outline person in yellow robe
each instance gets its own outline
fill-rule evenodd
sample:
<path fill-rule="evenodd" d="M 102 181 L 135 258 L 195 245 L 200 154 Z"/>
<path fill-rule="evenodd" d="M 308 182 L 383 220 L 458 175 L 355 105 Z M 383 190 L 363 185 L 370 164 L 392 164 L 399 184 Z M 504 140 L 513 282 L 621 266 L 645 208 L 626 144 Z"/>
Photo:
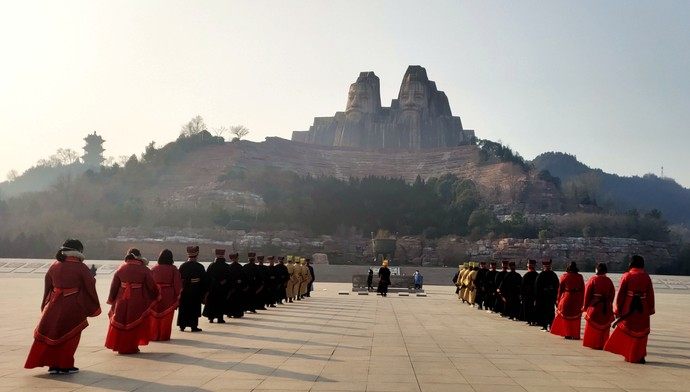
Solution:
<path fill-rule="evenodd" d="M 478 265 L 474 262 L 470 262 L 470 271 L 467 278 L 468 284 L 468 303 L 472 306 L 474 306 L 476 298 L 477 291 L 477 287 L 475 283 L 477 277 L 478 271 Z"/>
<path fill-rule="evenodd" d="M 286 285 L 286 296 L 289 303 L 293 302 L 293 298 L 295 297 L 294 290 L 295 283 L 297 279 L 295 265 L 293 261 L 293 256 L 289 255 L 287 257 L 287 265 L 286 265 L 289 275 L 289 279 Z"/>
<path fill-rule="evenodd" d="M 465 295 L 466 287 L 465 279 L 469 269 L 469 265 L 467 262 L 463 263 L 462 269 L 458 278 L 458 283 L 460 286 L 459 299 L 461 299 L 465 304 L 466 300 L 466 293 Z"/>
<path fill-rule="evenodd" d="M 306 264 L 306 259 L 301 257 L 300 262 L 300 276 L 299 297 L 300 301 L 304 297 L 307 292 L 308 284 L 309 284 L 310 276 L 308 268 Z"/>

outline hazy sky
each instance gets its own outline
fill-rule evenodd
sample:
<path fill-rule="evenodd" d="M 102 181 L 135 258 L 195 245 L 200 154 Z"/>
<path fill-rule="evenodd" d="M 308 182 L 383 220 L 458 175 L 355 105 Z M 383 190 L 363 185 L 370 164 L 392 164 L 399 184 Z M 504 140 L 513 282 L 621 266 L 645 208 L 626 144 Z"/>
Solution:
<path fill-rule="evenodd" d="M 24 170 L 61 147 L 83 148 L 83 136 L 95 130 L 106 139 L 106 156 L 140 154 L 148 142 L 155 140 L 159 146 L 177 138 L 181 125 L 197 114 L 202 115 L 210 127 L 244 124 L 252 130 L 248 138 L 258 141 L 272 135 L 289 138 L 293 130 L 307 130 L 315 116 L 329 116 L 345 107 L 347 89 L 361 71 L 374 71 L 381 79 L 382 104 L 388 106 L 398 90 L 405 68 L 412 63 L 426 67 L 429 76 L 448 96 L 454 115 L 461 116 L 465 128 L 475 129 L 478 137 L 502 141 L 530 159 L 544 151 L 566 151 L 591 166 L 626 175 L 664 172 L 690 187 L 690 2 L 628 1 L 516 1 L 393 1 L 381 2 L 359 1 L 53 1 L 23 1 L 0 2 L 0 180 L 11 169 Z"/>

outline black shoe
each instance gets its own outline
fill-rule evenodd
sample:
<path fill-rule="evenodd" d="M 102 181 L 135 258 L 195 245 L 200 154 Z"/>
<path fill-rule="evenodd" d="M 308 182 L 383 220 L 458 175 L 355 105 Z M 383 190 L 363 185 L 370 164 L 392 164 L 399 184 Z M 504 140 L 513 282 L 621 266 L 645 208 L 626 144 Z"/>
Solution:
<path fill-rule="evenodd" d="M 269 307 L 274 308 L 277 306 L 274 304 L 270 304 Z"/>
<path fill-rule="evenodd" d="M 266 307 L 262 306 L 263 307 L 256 308 L 259 310 L 267 310 Z"/>
<path fill-rule="evenodd" d="M 293 299 L 291 297 L 288 301 L 288 303 L 293 303 Z"/>
<path fill-rule="evenodd" d="M 220 324 L 223 324 L 227 322 L 223 319 L 223 318 L 219 318 L 217 322 Z"/>
<path fill-rule="evenodd" d="M 256 310 L 249 310 L 250 313 L 256 314 L 257 313 Z"/>
<path fill-rule="evenodd" d="M 191 332 L 200 332 L 203 330 L 197 327 L 192 327 L 191 330 Z"/>
<path fill-rule="evenodd" d="M 58 374 L 60 371 L 60 369 L 55 367 L 49 367 L 48 372 L 50 374 Z"/>
<path fill-rule="evenodd" d="M 207 319 L 209 320 L 209 323 L 214 323 L 214 320 L 211 318 Z"/>
<path fill-rule="evenodd" d="M 180 331 L 183 332 L 184 332 L 186 327 L 179 327 Z"/>
<path fill-rule="evenodd" d="M 645 358 L 643 358 L 638 361 L 636 362 L 639 364 L 646 364 L 646 362 Z"/>
<path fill-rule="evenodd" d="M 62 369 L 58 369 L 58 374 L 71 374 L 78 373 L 79 371 L 79 369 L 75 367 L 71 367 L 71 368 Z"/>

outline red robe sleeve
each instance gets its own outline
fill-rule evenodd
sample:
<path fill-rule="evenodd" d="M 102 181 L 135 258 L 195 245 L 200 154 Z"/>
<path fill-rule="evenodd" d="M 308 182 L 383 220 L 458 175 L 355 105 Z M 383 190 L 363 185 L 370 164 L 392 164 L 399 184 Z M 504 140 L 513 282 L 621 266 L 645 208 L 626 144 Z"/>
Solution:
<path fill-rule="evenodd" d="M 651 315 L 655 314 L 655 302 L 653 284 L 650 277 L 648 275 L 648 285 L 646 293 L 647 303 L 649 307 L 649 315 Z"/>
<path fill-rule="evenodd" d="M 557 298 L 556 302 L 557 304 L 560 303 L 561 298 L 563 294 L 563 292 L 565 288 L 564 282 L 566 279 L 567 274 L 562 274 L 559 280 L 559 284 Z"/>
<path fill-rule="evenodd" d="M 149 294 L 149 296 L 152 300 L 156 301 L 160 299 L 160 292 L 158 287 L 153 276 L 152 271 L 147 268 L 144 280 L 145 279 L 144 283 Z"/>
<path fill-rule="evenodd" d="M 52 277 L 51 274 L 52 268 L 50 268 L 46 273 L 44 280 L 44 292 L 40 307 L 42 312 L 44 308 L 48 301 L 48 298 L 51 293 L 53 289 Z"/>
<path fill-rule="evenodd" d="M 616 317 L 620 317 L 623 310 L 628 289 L 627 287 L 628 285 L 627 281 L 628 277 L 628 273 L 624 273 L 621 279 L 617 297 L 616 300 L 616 305 L 614 309 L 614 314 Z"/>
<path fill-rule="evenodd" d="M 98 316 L 101 312 L 100 303 L 96 288 L 96 281 L 91 272 L 85 264 L 83 267 L 81 273 L 82 286 L 84 290 L 84 294 L 83 297 L 85 300 L 84 306 L 88 317 L 93 317 Z"/>
<path fill-rule="evenodd" d="M 593 294 L 594 294 L 594 284 L 595 276 L 592 276 L 587 282 L 585 286 L 584 295 L 584 301 L 582 309 L 584 313 L 589 306 L 590 306 Z"/>
<path fill-rule="evenodd" d="M 111 305 L 114 304 L 120 289 L 121 284 L 121 280 L 119 276 L 119 270 L 114 274 L 113 279 L 111 285 L 107 302 L 107 304 Z"/>
<path fill-rule="evenodd" d="M 173 266 L 173 289 L 176 302 L 179 301 L 180 294 L 182 289 L 182 284 L 181 275 L 179 271 L 176 267 Z"/>

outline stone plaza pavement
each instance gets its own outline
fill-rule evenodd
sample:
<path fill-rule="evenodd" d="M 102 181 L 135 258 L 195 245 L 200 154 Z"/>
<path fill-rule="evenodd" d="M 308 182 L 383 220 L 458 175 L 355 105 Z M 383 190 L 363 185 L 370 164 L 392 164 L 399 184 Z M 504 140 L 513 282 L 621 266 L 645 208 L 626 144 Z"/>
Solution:
<path fill-rule="evenodd" d="M 461 305 L 453 294 L 454 287 L 427 286 L 428 297 L 418 297 L 338 295 L 338 290 L 348 290 L 349 284 L 317 283 L 317 292 L 308 300 L 283 306 L 220 325 L 201 320 L 202 334 L 174 331 L 171 342 L 149 344 L 138 355 L 128 356 L 117 355 L 103 347 L 107 326 L 105 301 L 110 277 L 99 278 L 98 287 L 104 311 L 84 332 L 76 357 L 80 373 L 72 375 L 49 376 L 45 369 L 25 370 L 23 365 L 32 340 L 32 332 L 39 317 L 39 306 L 43 280 L 37 277 L 0 277 L 0 337 L 0 391 L 260 391 L 265 390 L 326 391 L 690 391 L 690 296 L 684 292 L 660 291 L 657 295 L 657 314 L 652 320 L 653 330 L 648 349 L 647 365 L 628 364 L 613 354 L 583 348 L 580 341 L 567 341 L 531 327 Z"/>

